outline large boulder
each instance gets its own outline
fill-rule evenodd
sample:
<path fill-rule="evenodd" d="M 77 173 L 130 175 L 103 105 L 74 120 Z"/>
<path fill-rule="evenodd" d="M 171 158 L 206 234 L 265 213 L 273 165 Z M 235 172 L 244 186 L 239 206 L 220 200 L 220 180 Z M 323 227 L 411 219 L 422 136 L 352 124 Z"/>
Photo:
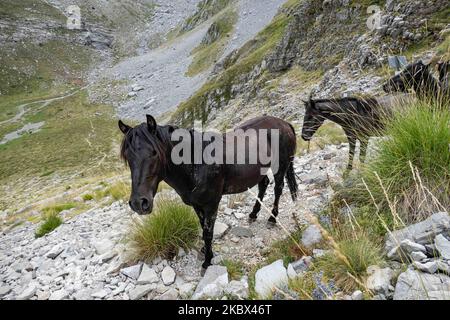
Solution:
<path fill-rule="evenodd" d="M 318 244 L 322 241 L 322 235 L 320 229 L 315 225 L 310 225 L 304 230 L 302 234 L 301 243 L 307 248 L 311 248 Z"/>
<path fill-rule="evenodd" d="M 288 284 L 288 280 L 287 271 L 283 264 L 283 260 L 278 260 L 273 263 L 258 270 L 255 275 L 255 290 L 260 298 L 265 298 L 269 296 L 276 287 L 284 287 Z"/>
<path fill-rule="evenodd" d="M 223 293 L 225 288 L 228 284 L 228 272 L 226 267 L 222 266 L 210 266 L 206 271 L 204 276 L 199 283 L 192 297 L 193 301 L 194 300 L 209 298 L 219 298 Z"/>
<path fill-rule="evenodd" d="M 387 235 L 385 249 L 389 258 L 396 260 L 401 260 L 402 258 L 400 246 L 403 240 L 409 240 L 414 243 L 423 245 L 432 244 L 436 236 L 443 233 L 447 235 L 450 231 L 450 217 L 448 213 L 444 212 L 441 212 L 434 214 L 425 220 L 419 223 L 411 225 L 403 229 L 395 231 Z"/>
<path fill-rule="evenodd" d="M 444 259 L 450 260 L 450 241 L 445 238 L 442 234 L 439 234 L 435 239 L 435 246 L 437 250 Z"/>
<path fill-rule="evenodd" d="M 414 270 L 409 269 L 400 275 L 397 282 L 394 294 L 394 300 L 450 300 L 450 277 L 442 274 L 432 274 L 424 273 Z"/>

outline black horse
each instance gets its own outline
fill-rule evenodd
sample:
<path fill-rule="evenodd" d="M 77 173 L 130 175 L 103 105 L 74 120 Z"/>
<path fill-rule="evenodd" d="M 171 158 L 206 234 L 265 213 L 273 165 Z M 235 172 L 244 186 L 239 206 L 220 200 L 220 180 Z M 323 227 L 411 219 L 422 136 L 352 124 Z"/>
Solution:
<path fill-rule="evenodd" d="M 196 162 L 194 154 L 187 155 L 182 151 L 180 155 L 190 161 L 182 163 L 173 159 L 173 151 L 179 148 L 183 139 L 177 138 L 179 129 L 170 125 L 160 127 L 152 116 L 147 116 L 147 122 L 133 128 L 119 121 L 119 128 L 125 135 L 121 149 L 121 156 L 128 164 L 131 170 L 132 190 L 129 203 L 132 210 L 141 215 L 146 215 L 152 212 L 153 202 L 159 183 L 164 180 L 179 194 L 184 203 L 193 207 L 199 218 L 203 231 L 203 238 L 205 245 L 202 251 L 205 255 L 204 268 L 211 266 L 213 233 L 218 207 L 223 195 L 241 193 L 258 184 L 259 189 L 258 199 L 262 201 L 269 183 L 266 169 L 271 168 L 274 174 L 275 184 L 275 200 L 270 223 L 276 223 L 279 200 L 284 187 L 284 180 L 286 177 L 293 201 L 297 196 L 297 186 L 293 164 L 296 147 L 296 135 L 294 129 L 289 123 L 274 117 L 259 117 L 248 121 L 233 131 L 223 134 L 212 134 L 215 138 L 201 139 L 207 134 L 185 129 L 191 139 L 192 150 L 198 146 L 204 152 L 216 138 L 223 142 L 223 153 L 219 158 L 224 161 L 208 164 L 204 161 Z M 256 132 L 257 137 L 245 138 L 244 149 L 237 150 L 235 140 L 251 131 Z M 265 143 L 270 149 L 270 162 L 265 163 L 260 158 L 258 150 Z M 260 202 L 257 200 L 250 215 L 250 221 L 255 221 L 261 208 Z M 245 162 L 236 164 L 236 152 L 245 153 Z M 258 160 L 256 164 L 249 159 L 258 152 Z M 279 147 L 277 151 L 271 151 L 277 143 Z M 272 130 L 279 132 L 276 136 Z"/>
<path fill-rule="evenodd" d="M 447 90 L 440 83 L 433 75 L 430 69 L 430 64 L 425 64 L 421 61 L 419 61 L 409 65 L 401 72 L 390 79 L 383 85 L 383 89 L 386 93 L 401 92 L 407 92 L 411 89 L 414 90 L 419 99 L 439 99 L 448 94 Z"/>
<path fill-rule="evenodd" d="M 396 96 L 389 96 L 378 98 L 359 98 L 353 97 L 334 99 L 324 99 L 304 101 L 305 105 L 305 113 L 302 131 L 302 138 L 306 141 L 310 141 L 315 133 L 327 119 L 341 126 L 347 137 L 349 144 L 349 160 L 346 173 L 352 170 L 356 144 L 357 139 L 360 141 L 360 161 L 364 163 L 366 155 L 368 141 L 371 136 L 379 136 L 385 124 L 385 120 L 391 116 L 393 106 L 401 104 L 412 98 L 410 95 L 400 95 Z"/>

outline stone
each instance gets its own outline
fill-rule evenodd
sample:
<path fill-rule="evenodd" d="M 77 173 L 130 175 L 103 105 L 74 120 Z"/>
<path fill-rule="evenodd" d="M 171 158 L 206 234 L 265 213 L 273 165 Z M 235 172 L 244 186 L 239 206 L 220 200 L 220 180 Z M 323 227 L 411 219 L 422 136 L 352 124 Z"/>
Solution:
<path fill-rule="evenodd" d="M 0 288 L 0 298 L 4 297 L 6 295 L 11 292 L 11 287 L 7 286 L 9 285 L 4 285 L 3 287 L 3 284 Z"/>
<path fill-rule="evenodd" d="M 364 299 L 363 292 L 359 290 L 358 290 L 354 292 L 353 293 L 351 296 L 351 300 L 359 301 Z"/>
<path fill-rule="evenodd" d="M 401 256 L 397 255 L 398 250 L 397 250 L 403 240 L 408 239 L 419 244 L 424 245 L 433 243 L 434 238 L 439 234 L 448 232 L 450 229 L 450 216 L 445 212 L 442 212 L 434 214 L 425 220 L 416 224 L 411 225 L 401 230 L 394 231 L 386 236 L 385 250 L 388 254 L 389 258 L 401 261 Z"/>
<path fill-rule="evenodd" d="M 438 265 L 436 261 L 426 262 L 428 263 L 422 263 L 415 261 L 414 261 L 412 265 L 417 269 L 424 272 L 432 274 L 436 273 L 438 269 Z"/>
<path fill-rule="evenodd" d="M 450 300 L 450 277 L 442 274 L 433 274 L 423 273 L 419 271 L 409 269 L 400 275 L 397 282 L 394 293 L 393 300 Z"/>
<path fill-rule="evenodd" d="M 329 250 L 315 249 L 313 249 L 313 257 L 316 259 L 322 257 L 330 252 Z"/>
<path fill-rule="evenodd" d="M 312 248 L 314 245 L 319 244 L 322 240 L 322 235 L 320 230 L 318 227 L 314 225 L 309 225 L 303 232 L 301 241 L 304 246 L 308 248 Z"/>
<path fill-rule="evenodd" d="M 313 258 L 310 256 L 305 256 L 300 259 L 290 264 L 296 272 L 297 274 L 303 272 L 307 271 L 309 269 L 313 262 Z"/>
<path fill-rule="evenodd" d="M 219 222 L 216 222 L 214 228 L 214 238 L 219 239 L 224 236 L 226 232 L 229 228 L 229 227 L 227 224 Z"/>
<path fill-rule="evenodd" d="M 144 297 L 150 293 L 151 291 L 155 289 L 155 286 L 151 284 L 147 285 L 139 285 L 129 291 L 129 296 L 130 300 L 138 300 Z"/>
<path fill-rule="evenodd" d="M 140 275 L 137 281 L 138 286 L 139 285 L 143 285 L 147 284 L 156 283 L 159 281 L 159 277 L 157 273 L 151 268 L 145 264 L 144 264 Z"/>
<path fill-rule="evenodd" d="M 290 280 L 291 279 L 295 279 L 297 277 L 297 273 L 294 269 L 291 263 L 289 264 L 288 265 L 287 270 L 287 274 Z"/>
<path fill-rule="evenodd" d="M 104 299 L 108 294 L 109 293 L 105 290 L 103 289 L 98 291 L 97 291 L 91 294 L 91 295 L 93 298 Z"/>
<path fill-rule="evenodd" d="M 100 256 L 100 260 L 103 262 L 101 263 L 105 263 L 111 260 L 115 257 L 117 256 L 117 252 L 116 252 L 112 250 L 110 251 L 108 251 Z"/>
<path fill-rule="evenodd" d="M 48 300 L 65 300 L 69 298 L 69 294 L 66 290 L 62 289 L 52 292 Z"/>
<path fill-rule="evenodd" d="M 391 285 L 391 281 L 394 274 L 393 270 L 389 268 L 382 269 L 377 266 L 369 266 L 367 269 L 367 273 L 369 276 L 366 281 L 366 287 L 370 290 L 377 294 L 381 294 L 386 295 L 389 293 L 389 286 Z"/>
<path fill-rule="evenodd" d="M 103 255 L 113 250 L 115 243 L 109 239 L 107 238 L 106 238 L 99 241 L 96 241 L 93 245 L 97 254 L 99 255 Z"/>
<path fill-rule="evenodd" d="M 271 294 L 275 287 L 283 287 L 288 284 L 288 280 L 287 271 L 283 264 L 283 260 L 278 260 L 273 263 L 258 270 L 255 275 L 255 290 L 260 298 L 266 298 Z"/>
<path fill-rule="evenodd" d="M 249 295 L 249 290 L 248 279 L 245 277 L 239 281 L 235 280 L 231 281 L 225 288 L 224 290 L 225 294 L 229 295 L 234 298 L 243 299 L 247 299 Z"/>
<path fill-rule="evenodd" d="M 246 214 L 236 210 L 236 211 L 233 212 L 233 214 L 235 217 L 235 218 L 239 220 L 245 218 L 246 216 Z"/>
<path fill-rule="evenodd" d="M 242 237 L 249 238 L 253 237 L 253 233 L 249 228 L 239 227 L 235 227 L 231 229 L 231 234 L 235 235 L 237 237 Z"/>
<path fill-rule="evenodd" d="M 401 241 L 400 246 L 403 251 L 408 254 L 409 254 L 416 251 L 424 253 L 426 253 L 426 249 L 425 246 L 422 245 L 414 242 L 408 239 L 404 239 L 406 240 Z"/>
<path fill-rule="evenodd" d="M 36 293 L 37 289 L 37 287 L 36 283 L 30 283 L 22 292 L 22 293 L 15 298 L 18 300 L 28 300 L 32 298 Z"/>
<path fill-rule="evenodd" d="M 195 284 L 191 283 L 184 283 L 178 287 L 179 293 L 181 297 L 186 298 L 190 296 L 194 291 L 195 287 Z"/>
<path fill-rule="evenodd" d="M 427 257 L 424 253 L 420 252 L 412 252 L 410 256 L 413 261 L 421 261 L 427 258 Z"/>
<path fill-rule="evenodd" d="M 54 259 L 60 255 L 64 250 L 63 246 L 61 245 L 55 245 L 48 253 L 47 251 L 46 257 L 52 259 Z"/>
<path fill-rule="evenodd" d="M 450 274 L 450 263 L 445 263 L 444 261 L 438 260 L 436 261 L 438 269 L 438 270 L 448 275 Z"/>
<path fill-rule="evenodd" d="M 449 260 L 450 260 L 450 241 L 445 238 L 442 234 L 440 234 L 436 236 L 434 244 L 435 244 L 436 249 L 444 259 Z"/>
<path fill-rule="evenodd" d="M 328 176 L 326 171 L 313 171 L 312 173 L 300 175 L 300 181 L 302 181 L 302 184 L 309 185 L 315 185 L 318 187 L 323 187 L 327 185 L 328 181 Z"/>
<path fill-rule="evenodd" d="M 120 273 L 134 280 L 137 280 L 141 272 L 142 264 L 136 264 L 138 265 L 131 266 L 120 270 Z"/>
<path fill-rule="evenodd" d="M 176 274 L 174 270 L 169 266 L 167 266 L 162 270 L 161 274 L 162 280 L 164 284 L 165 285 L 167 286 L 172 284 L 175 282 Z"/>
<path fill-rule="evenodd" d="M 160 296 L 159 295 L 158 300 L 177 300 L 178 296 L 178 291 L 176 289 L 172 288 L 168 290 Z"/>
<path fill-rule="evenodd" d="M 205 274 L 198 284 L 196 289 L 192 297 L 193 300 L 197 300 L 207 298 L 218 298 L 222 296 L 225 288 L 229 284 L 228 273 L 227 268 L 223 266 L 219 266 L 213 265 L 206 270 Z"/>

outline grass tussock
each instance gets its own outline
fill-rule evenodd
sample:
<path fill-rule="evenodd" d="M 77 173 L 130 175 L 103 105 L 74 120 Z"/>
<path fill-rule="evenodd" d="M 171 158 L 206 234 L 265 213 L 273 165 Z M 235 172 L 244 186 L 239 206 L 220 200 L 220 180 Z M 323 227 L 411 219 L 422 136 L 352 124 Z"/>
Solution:
<path fill-rule="evenodd" d="M 303 247 L 300 242 L 302 231 L 298 230 L 299 231 L 294 232 L 289 236 L 272 244 L 270 248 L 265 252 L 266 259 L 268 264 L 272 263 L 277 260 L 282 259 L 285 265 L 292 262 L 299 260 L 302 256 L 311 254 L 310 250 Z"/>
<path fill-rule="evenodd" d="M 130 244 L 134 253 L 135 260 L 149 260 L 159 256 L 171 258 L 177 254 L 179 248 L 189 249 L 195 246 L 199 233 L 199 222 L 197 216 L 191 208 L 173 199 L 159 197 L 156 207 L 153 213 L 142 220 L 134 222 L 131 228 L 130 237 Z"/>
<path fill-rule="evenodd" d="M 401 113 L 395 114 L 392 120 L 388 123 L 385 134 L 387 138 L 379 142 L 376 156 L 365 166 L 352 187 L 346 190 L 349 198 L 359 204 L 359 206 L 372 205 L 380 212 L 388 212 L 392 215 L 390 228 L 394 228 L 422 220 L 431 213 L 450 209 L 450 112 L 447 108 L 443 108 L 436 102 L 429 103 L 418 102 L 409 107 Z"/>
<path fill-rule="evenodd" d="M 38 238 L 42 237 L 47 234 L 51 232 L 61 225 L 63 223 L 63 219 L 62 219 L 57 211 L 48 211 L 50 212 L 44 214 L 43 217 L 44 218 L 42 223 L 37 229 L 35 233 L 35 237 Z"/>
<path fill-rule="evenodd" d="M 240 280 L 244 274 L 244 265 L 241 261 L 235 260 L 226 259 L 222 261 L 222 265 L 226 267 L 227 267 L 228 273 L 231 280 Z"/>
<path fill-rule="evenodd" d="M 372 265 L 377 265 L 383 261 L 381 250 L 381 246 L 364 234 L 360 234 L 355 237 L 351 237 L 337 242 L 339 248 L 340 254 L 347 258 L 344 260 L 339 256 L 332 253 L 327 254 L 319 259 L 316 263 L 317 268 L 323 271 L 326 276 L 334 280 L 336 284 L 342 291 L 350 293 L 357 289 L 364 289 L 365 278 L 367 268 Z"/>

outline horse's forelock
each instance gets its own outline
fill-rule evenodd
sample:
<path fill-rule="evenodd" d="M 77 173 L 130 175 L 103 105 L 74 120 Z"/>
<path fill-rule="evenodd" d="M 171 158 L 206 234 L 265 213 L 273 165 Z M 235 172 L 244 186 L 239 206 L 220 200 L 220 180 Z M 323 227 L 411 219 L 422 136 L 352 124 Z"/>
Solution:
<path fill-rule="evenodd" d="M 120 158 L 126 162 L 128 160 L 126 154 L 129 149 L 134 155 L 137 155 L 137 151 L 134 145 L 137 137 L 141 138 L 150 145 L 156 153 L 160 161 L 164 164 L 166 163 L 166 159 L 165 150 L 163 143 L 156 135 L 150 133 L 147 128 L 147 124 L 143 124 L 134 128 L 127 133 L 124 137 L 122 141 L 120 153 Z"/>

